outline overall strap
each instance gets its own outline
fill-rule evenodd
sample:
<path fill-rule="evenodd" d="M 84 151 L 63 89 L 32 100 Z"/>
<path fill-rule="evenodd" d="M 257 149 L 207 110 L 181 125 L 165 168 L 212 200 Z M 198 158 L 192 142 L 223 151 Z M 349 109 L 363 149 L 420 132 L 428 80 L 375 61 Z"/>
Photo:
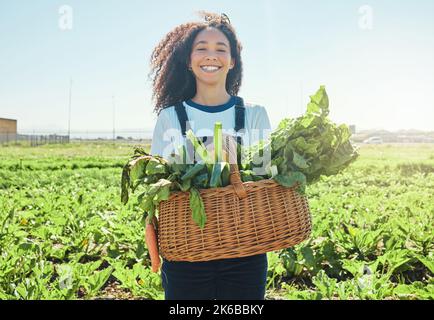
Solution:
<path fill-rule="evenodd" d="M 188 121 L 188 117 L 186 112 L 185 107 L 182 102 L 180 102 L 175 105 L 175 110 L 177 114 L 178 120 L 181 126 L 181 131 L 183 136 L 185 137 L 186 135 L 186 125 Z"/>
<path fill-rule="evenodd" d="M 234 129 L 236 134 L 237 144 L 237 163 L 240 164 L 241 162 L 241 147 L 243 143 L 242 138 L 242 137 L 238 135 L 239 131 L 244 129 L 245 127 L 245 111 L 244 102 L 242 98 L 240 97 L 236 97 L 235 114 L 235 127 Z"/>
<path fill-rule="evenodd" d="M 238 97 L 236 97 L 235 114 L 235 131 L 237 132 L 245 128 L 245 111 L 244 102 L 242 98 Z"/>

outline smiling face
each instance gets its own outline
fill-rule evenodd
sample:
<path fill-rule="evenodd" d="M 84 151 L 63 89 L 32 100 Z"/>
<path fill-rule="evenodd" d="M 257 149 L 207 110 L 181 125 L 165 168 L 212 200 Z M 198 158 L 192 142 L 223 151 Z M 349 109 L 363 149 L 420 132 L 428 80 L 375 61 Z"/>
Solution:
<path fill-rule="evenodd" d="M 231 53 L 229 41 L 226 37 L 220 30 L 213 28 L 207 28 L 198 33 L 193 44 L 190 59 L 190 66 L 197 80 L 209 84 L 216 84 L 220 83 L 224 86 L 226 82 L 226 78 L 229 70 L 233 68 L 235 62 L 231 57 Z"/>

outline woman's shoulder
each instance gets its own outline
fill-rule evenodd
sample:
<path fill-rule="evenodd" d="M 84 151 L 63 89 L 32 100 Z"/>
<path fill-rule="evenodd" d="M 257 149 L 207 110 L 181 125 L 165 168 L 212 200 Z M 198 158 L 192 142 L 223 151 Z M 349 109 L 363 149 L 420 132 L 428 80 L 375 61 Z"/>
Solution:
<path fill-rule="evenodd" d="M 171 112 L 173 110 L 174 112 L 175 106 L 176 105 L 169 105 L 167 106 L 166 106 L 162 108 L 161 109 L 159 114 L 163 114 L 161 113 L 167 114 Z"/>
<path fill-rule="evenodd" d="M 266 129 L 270 129 L 270 124 L 268 114 L 266 109 L 263 105 L 255 103 L 247 102 L 246 101 L 245 105 L 247 125 L 252 128 Z"/>
<path fill-rule="evenodd" d="M 266 109 L 263 105 L 250 102 L 246 102 L 244 105 L 247 114 L 253 116 L 260 115 L 264 113 L 266 113 Z"/>
<path fill-rule="evenodd" d="M 166 119 L 170 119 L 176 116 L 175 105 L 170 105 L 163 107 L 159 112 L 158 117 L 164 118 Z"/>
<path fill-rule="evenodd" d="M 163 114 L 166 116 L 174 116 L 176 115 L 176 111 L 175 106 L 178 104 L 180 104 L 184 106 L 185 108 L 186 104 L 186 102 L 184 99 L 184 101 L 177 103 L 172 104 L 162 107 L 159 114 Z"/>
<path fill-rule="evenodd" d="M 173 128 L 177 128 L 179 124 L 178 123 L 178 118 L 175 109 L 175 105 L 170 105 L 172 106 L 163 107 L 159 112 L 157 116 L 157 121 L 156 125 L 157 127 L 161 127 L 165 129 Z"/>

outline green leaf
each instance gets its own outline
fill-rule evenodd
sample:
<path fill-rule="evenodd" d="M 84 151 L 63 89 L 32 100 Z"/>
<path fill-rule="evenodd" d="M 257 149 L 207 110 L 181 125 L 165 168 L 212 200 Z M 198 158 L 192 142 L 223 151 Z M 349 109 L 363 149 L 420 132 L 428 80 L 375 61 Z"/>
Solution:
<path fill-rule="evenodd" d="M 166 172 L 166 166 L 157 160 L 153 158 L 151 158 L 147 164 L 146 167 L 146 175 L 165 174 Z"/>
<path fill-rule="evenodd" d="M 430 272 L 434 274 L 434 261 L 426 258 L 423 256 L 419 254 L 415 254 L 416 258 L 423 264 L 425 265 L 425 266 Z"/>
<path fill-rule="evenodd" d="M 207 188 L 208 180 L 208 173 L 204 173 L 199 175 L 198 175 L 194 177 L 192 181 L 194 186 L 198 188 Z"/>
<path fill-rule="evenodd" d="M 293 173 L 281 174 L 275 175 L 273 179 L 278 183 L 283 186 L 288 187 L 292 187 L 298 183 L 302 185 L 306 185 L 306 177 L 300 172 L 291 172 Z"/>
<path fill-rule="evenodd" d="M 129 190 L 128 190 L 130 186 L 130 178 L 129 174 L 130 170 L 128 165 L 125 165 L 123 168 L 121 180 L 121 203 L 125 205 L 128 201 L 129 197 Z"/>
<path fill-rule="evenodd" d="M 88 288 L 88 292 L 89 290 L 91 294 L 97 294 L 100 289 L 102 288 L 109 278 L 113 271 L 113 267 L 109 267 L 105 269 L 104 270 L 95 272 L 90 276 L 88 277 L 86 282 L 85 283 Z"/>
<path fill-rule="evenodd" d="M 206 221 L 206 216 L 204 204 L 199 192 L 196 188 L 194 188 L 194 187 L 190 189 L 190 207 L 192 211 L 192 217 L 193 219 L 200 228 L 203 229 L 205 225 Z"/>
<path fill-rule="evenodd" d="M 320 86 L 320 88 L 315 94 L 310 97 L 312 102 L 318 105 L 322 112 L 323 117 L 324 116 L 327 116 L 329 111 L 329 102 L 327 94 L 325 90 L 325 86 Z"/>
<path fill-rule="evenodd" d="M 222 186 L 228 186 L 230 183 L 230 166 L 228 162 L 223 162 L 224 165 L 221 176 Z"/>
<path fill-rule="evenodd" d="M 191 186 L 191 179 L 186 179 L 185 181 L 184 179 L 180 185 L 181 191 L 184 191 L 185 192 L 189 190 Z"/>
<path fill-rule="evenodd" d="M 296 137 L 298 138 L 292 140 L 291 139 L 290 144 L 287 145 L 292 147 L 299 152 L 311 155 L 315 155 L 317 154 L 317 150 L 320 145 L 320 141 L 311 139 L 310 139 L 308 143 L 304 137 Z"/>
<path fill-rule="evenodd" d="M 221 175 L 223 170 L 225 166 L 225 163 L 219 162 L 215 163 L 213 166 L 213 168 L 210 183 L 210 187 L 213 188 L 220 187 L 222 186 L 222 182 Z"/>
<path fill-rule="evenodd" d="M 320 113 L 320 107 L 317 105 L 319 104 L 313 103 L 312 102 L 307 105 L 307 112 L 310 113 Z"/>
<path fill-rule="evenodd" d="M 159 181 L 155 183 L 150 185 L 148 190 L 147 193 L 151 195 L 155 195 L 159 193 L 161 189 L 167 188 L 168 189 L 172 183 L 171 181 L 164 179 L 160 179 Z"/>
<path fill-rule="evenodd" d="M 166 186 L 161 187 L 158 192 L 154 197 L 153 200 L 155 204 L 157 204 L 161 201 L 166 200 L 168 200 L 170 195 L 170 185 L 166 185 Z"/>
<path fill-rule="evenodd" d="M 304 158 L 296 152 L 294 150 L 293 155 L 293 161 L 296 166 L 300 168 L 305 169 L 309 167 L 309 166 Z"/>
<path fill-rule="evenodd" d="M 206 165 L 202 163 L 197 163 L 192 167 L 181 177 L 181 181 L 184 181 L 192 178 L 206 167 Z"/>
<path fill-rule="evenodd" d="M 148 195 L 147 192 L 141 193 L 138 197 L 139 206 L 145 211 L 147 212 L 151 212 L 154 211 L 155 205 L 154 207 L 153 196 Z"/>
<path fill-rule="evenodd" d="M 304 128 L 308 128 L 312 123 L 315 119 L 315 117 L 313 116 L 308 115 L 308 116 L 303 117 L 300 121 L 300 123 Z M 283 143 L 285 142 L 280 142 Z"/>
<path fill-rule="evenodd" d="M 149 158 L 145 157 L 140 157 L 130 162 L 130 178 L 132 182 L 139 179 L 143 178 L 145 174 L 145 169 L 148 162 Z"/>

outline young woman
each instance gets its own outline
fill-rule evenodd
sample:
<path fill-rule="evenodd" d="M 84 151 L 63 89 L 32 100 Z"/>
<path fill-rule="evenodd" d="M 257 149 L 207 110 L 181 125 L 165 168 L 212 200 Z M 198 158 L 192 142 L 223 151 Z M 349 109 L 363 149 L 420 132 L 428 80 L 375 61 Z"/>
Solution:
<path fill-rule="evenodd" d="M 188 145 L 184 134 L 187 125 L 208 147 L 211 142 L 215 122 L 220 121 L 226 134 L 235 138 L 242 132 L 242 145 L 249 145 L 267 137 L 271 130 L 269 119 L 265 107 L 246 104 L 241 110 L 238 106 L 243 106 L 243 100 L 237 95 L 241 85 L 242 75 L 241 45 L 237 39 L 235 31 L 226 15 L 201 12 L 205 21 L 182 24 L 170 32 L 166 36 L 153 51 L 151 59 L 151 73 L 153 84 L 153 98 L 156 102 L 154 110 L 158 115 L 152 139 L 151 154 L 170 158 L 178 149 L 178 145 Z M 247 299 L 264 300 L 267 272 L 267 258 L 266 253 L 247 257 L 215 260 L 200 262 L 170 261 L 163 259 L 162 270 L 162 281 L 166 299 Z M 180 117 L 189 122 L 184 126 Z"/>

